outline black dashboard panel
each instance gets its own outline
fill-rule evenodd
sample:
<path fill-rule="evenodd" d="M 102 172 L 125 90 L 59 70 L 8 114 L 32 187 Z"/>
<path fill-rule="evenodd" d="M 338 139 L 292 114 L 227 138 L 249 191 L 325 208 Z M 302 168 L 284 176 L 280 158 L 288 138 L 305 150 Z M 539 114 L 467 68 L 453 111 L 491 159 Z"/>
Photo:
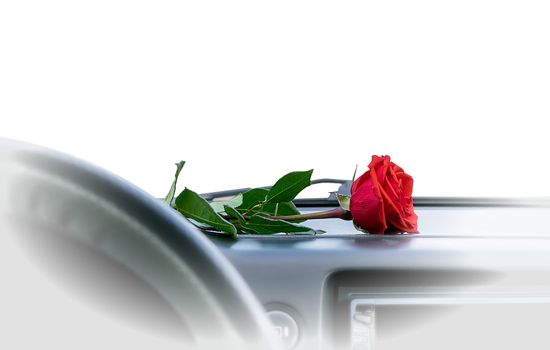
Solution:
<path fill-rule="evenodd" d="M 420 218 L 426 217 L 429 225 L 420 235 L 369 235 L 353 233 L 344 226 L 339 230 L 335 225 L 345 225 L 328 221 L 327 234 L 314 236 L 244 236 L 236 241 L 213 235 L 212 240 L 238 269 L 262 303 L 272 309 L 278 305 L 296 319 L 300 329 L 300 334 L 296 349 L 389 349 L 391 344 L 380 345 L 384 334 L 392 334 L 405 326 L 389 319 L 414 319 L 420 310 L 432 320 L 452 309 L 463 308 L 464 320 L 490 320 L 487 315 L 508 314 L 513 318 L 522 317 L 521 323 L 517 319 L 518 336 L 508 344 L 517 344 L 524 335 L 520 329 L 537 329 L 539 313 L 550 308 L 550 233 L 544 235 L 547 229 L 535 224 L 531 219 L 542 212 L 548 215 L 548 209 L 537 208 L 534 213 L 522 208 L 519 214 L 512 208 L 488 210 L 476 213 L 470 208 L 423 208 Z M 370 347 L 364 344 L 351 346 L 353 307 L 359 304 L 366 309 L 372 308 L 376 310 L 378 342 Z M 489 212 L 487 222 L 482 222 L 463 234 L 457 228 L 457 221 L 463 231 L 475 222 L 468 220 L 459 221 L 464 214 L 478 218 Z M 491 215 L 511 218 L 505 234 L 501 234 L 505 222 L 496 228 L 490 225 Z M 447 235 L 441 228 L 446 226 L 432 217 L 453 218 Z M 536 233 L 520 230 L 529 226 L 536 226 Z M 522 225 L 521 215 L 529 217 L 529 225 Z M 486 334 L 493 334 L 495 330 L 485 323 Z M 435 342 L 423 344 L 425 348 L 442 344 Z M 487 339 L 480 338 L 478 344 L 491 344 Z M 537 345 L 546 339 L 539 336 L 536 340 Z M 447 324 L 457 326 L 455 320 L 449 320 Z M 474 340 L 469 348 L 478 348 Z M 495 342 L 498 346 L 503 347 L 504 342 Z"/>

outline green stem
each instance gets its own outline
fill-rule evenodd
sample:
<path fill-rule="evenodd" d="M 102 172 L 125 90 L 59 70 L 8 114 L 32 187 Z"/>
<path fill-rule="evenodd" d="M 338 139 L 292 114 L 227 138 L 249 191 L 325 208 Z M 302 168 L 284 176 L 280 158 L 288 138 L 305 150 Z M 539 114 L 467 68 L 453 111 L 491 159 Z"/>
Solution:
<path fill-rule="evenodd" d="M 300 221 L 314 219 L 319 219 L 336 218 L 346 220 L 351 220 L 351 213 L 339 207 L 336 208 L 320 212 L 309 213 L 303 214 L 284 216 L 269 216 L 269 218 L 274 219 L 278 219 L 288 221 Z"/>
<path fill-rule="evenodd" d="M 248 213 L 259 207 L 261 207 L 264 203 L 265 202 L 262 202 L 258 203 L 253 206 L 247 210 L 243 213 L 243 216 L 246 217 Z"/>

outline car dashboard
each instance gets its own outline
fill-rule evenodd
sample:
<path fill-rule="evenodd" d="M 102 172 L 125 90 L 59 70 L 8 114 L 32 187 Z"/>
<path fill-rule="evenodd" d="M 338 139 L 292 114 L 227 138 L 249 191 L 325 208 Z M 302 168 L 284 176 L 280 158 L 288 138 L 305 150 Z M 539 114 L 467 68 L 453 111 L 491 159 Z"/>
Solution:
<path fill-rule="evenodd" d="M 544 225 L 544 218 L 549 217 L 550 207 L 523 205 L 425 205 L 415 208 L 419 216 L 420 234 L 370 235 L 356 231 L 351 222 L 334 219 L 311 221 L 309 225 L 327 233 L 310 236 L 289 235 L 257 236 L 241 236 L 236 241 L 213 234 L 209 235 L 214 243 L 237 268 L 266 309 L 277 333 L 289 349 L 417 349 L 511 348 L 548 349 L 550 340 L 544 332 L 546 316 L 550 310 L 550 233 Z M 306 207 L 302 211 L 317 211 L 325 208 Z"/>

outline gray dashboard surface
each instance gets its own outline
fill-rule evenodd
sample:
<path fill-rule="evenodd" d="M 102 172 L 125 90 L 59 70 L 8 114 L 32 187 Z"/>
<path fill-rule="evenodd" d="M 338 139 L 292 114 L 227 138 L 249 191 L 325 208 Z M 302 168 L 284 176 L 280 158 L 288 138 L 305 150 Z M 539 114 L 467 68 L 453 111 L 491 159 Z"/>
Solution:
<path fill-rule="evenodd" d="M 447 292 L 462 290 L 482 290 L 487 287 L 496 286 L 507 296 L 517 293 L 550 295 L 550 229 L 543 223 L 550 213 L 550 208 L 456 208 L 425 207 L 417 209 L 421 233 L 412 235 L 368 235 L 356 231 L 350 222 L 335 220 L 320 220 L 306 224 L 325 230 L 326 234 L 311 236 L 276 235 L 272 236 L 241 236 L 237 241 L 213 235 L 212 240 L 237 268 L 263 304 L 269 309 L 274 305 L 292 310 L 301 324 L 302 338 L 298 348 L 311 348 L 324 341 L 319 337 L 330 324 L 332 305 L 337 297 L 335 290 L 375 287 L 382 293 L 389 290 L 405 292 L 433 287 L 448 287 Z M 385 278 L 376 278 L 386 272 Z M 346 273 L 351 275 L 339 278 Z"/>

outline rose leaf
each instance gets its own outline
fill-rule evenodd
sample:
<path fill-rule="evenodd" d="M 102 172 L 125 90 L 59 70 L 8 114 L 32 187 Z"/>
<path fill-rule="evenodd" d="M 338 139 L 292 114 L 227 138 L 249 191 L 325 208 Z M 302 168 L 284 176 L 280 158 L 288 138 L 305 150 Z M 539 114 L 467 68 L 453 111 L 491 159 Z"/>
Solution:
<path fill-rule="evenodd" d="M 171 206 L 174 198 L 178 179 L 180 173 L 185 163 L 185 161 L 181 161 L 177 163 L 175 163 L 175 164 L 177 168 L 175 174 L 173 182 L 167 195 L 165 196 L 164 201 L 167 205 Z"/>
<path fill-rule="evenodd" d="M 227 221 L 218 214 L 214 210 L 206 200 L 191 190 L 185 188 L 176 199 L 175 204 L 178 211 L 186 217 L 201 223 L 206 224 L 215 229 L 228 233 L 234 237 L 236 237 L 237 230 L 233 224 Z"/>
<path fill-rule="evenodd" d="M 285 175 L 278 180 L 269 191 L 266 197 L 266 203 L 272 203 L 289 202 L 293 200 L 300 192 L 311 184 L 311 177 L 313 170 L 312 168 L 311 170 L 298 172 L 292 172 Z"/>

